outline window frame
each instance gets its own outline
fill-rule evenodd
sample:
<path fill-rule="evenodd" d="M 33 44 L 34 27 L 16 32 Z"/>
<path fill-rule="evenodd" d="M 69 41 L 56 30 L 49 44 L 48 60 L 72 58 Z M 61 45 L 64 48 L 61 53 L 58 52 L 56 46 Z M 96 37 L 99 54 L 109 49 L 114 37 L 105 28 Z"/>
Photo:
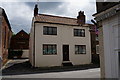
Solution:
<path fill-rule="evenodd" d="M 45 44 L 41 45 L 43 46 L 42 52 L 43 50 L 43 55 L 57 55 L 57 45 L 55 44 Z M 45 45 L 47 48 L 47 52 L 45 54 L 44 49 L 45 51 Z M 49 54 L 49 49 L 52 49 L 52 52 L 50 53 Z M 55 48 L 56 50 L 56 52 L 54 54 L 53 51 Z"/>
<path fill-rule="evenodd" d="M 75 45 L 75 54 L 86 54 L 86 45 Z M 85 53 L 83 53 L 83 46 L 84 48 L 85 46 L 84 50 L 85 48 Z M 78 48 L 77 52 L 76 49 L 76 48 Z M 81 46 L 82 48 L 80 48 Z M 80 49 L 81 49 L 81 50 L 80 51 Z"/>
<path fill-rule="evenodd" d="M 43 35 L 57 35 L 57 27 L 45 26 L 43 26 Z"/>
<path fill-rule="evenodd" d="M 85 29 L 78 29 L 75 28 L 73 29 L 74 37 L 85 37 Z M 84 30 L 84 33 L 81 32 Z M 83 34 L 84 34 L 84 35 L 83 36 Z"/>

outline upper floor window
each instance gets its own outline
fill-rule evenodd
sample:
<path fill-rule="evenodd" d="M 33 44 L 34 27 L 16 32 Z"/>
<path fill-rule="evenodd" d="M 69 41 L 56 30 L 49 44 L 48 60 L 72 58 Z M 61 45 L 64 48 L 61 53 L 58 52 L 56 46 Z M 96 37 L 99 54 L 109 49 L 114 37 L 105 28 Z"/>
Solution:
<path fill-rule="evenodd" d="M 57 27 L 53 27 L 45 26 L 43 28 L 43 34 L 46 35 L 57 35 Z"/>
<path fill-rule="evenodd" d="M 85 37 L 85 29 L 74 29 L 74 36 L 83 37 Z"/>

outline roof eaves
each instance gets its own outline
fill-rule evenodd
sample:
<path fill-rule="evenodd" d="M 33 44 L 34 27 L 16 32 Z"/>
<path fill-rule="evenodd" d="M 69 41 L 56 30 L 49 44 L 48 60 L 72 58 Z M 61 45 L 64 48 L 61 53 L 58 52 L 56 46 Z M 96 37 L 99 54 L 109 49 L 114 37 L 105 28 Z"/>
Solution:
<path fill-rule="evenodd" d="M 56 23 L 50 22 L 38 21 L 33 22 L 36 23 L 44 23 L 55 24 L 64 25 L 75 26 L 80 26 L 78 25 L 70 24 L 60 23 Z"/>
<path fill-rule="evenodd" d="M 72 19 L 77 20 L 76 18 L 67 17 L 59 16 L 52 15 L 44 14 L 39 14 L 38 17 L 40 15 L 53 17 L 64 18 L 68 19 Z"/>
<path fill-rule="evenodd" d="M 8 19 L 4 9 L 2 7 L 2 14 L 4 17 L 6 21 L 11 32 L 12 32 L 11 27 L 11 26 Z"/>

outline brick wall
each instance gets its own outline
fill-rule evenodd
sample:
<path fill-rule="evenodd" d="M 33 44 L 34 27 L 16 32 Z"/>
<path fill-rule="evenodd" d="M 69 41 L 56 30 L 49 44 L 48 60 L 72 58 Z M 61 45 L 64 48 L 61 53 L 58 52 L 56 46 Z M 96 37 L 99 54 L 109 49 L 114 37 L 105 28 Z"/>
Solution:
<path fill-rule="evenodd" d="M 9 30 L 8 22 L 7 24 L 5 17 L 4 19 L 4 15 L 2 18 L 2 22 L 1 31 L 2 32 L 1 35 L 2 39 L 1 37 L 2 41 L 1 46 L 2 44 L 1 48 L 2 46 L 2 52 L 3 64 L 5 62 L 8 56 L 8 50 L 10 42 L 10 37 L 11 39 L 12 33 L 10 29 Z"/>
<path fill-rule="evenodd" d="M 29 33 L 28 35 L 25 31 L 21 30 L 21 31 L 16 34 L 17 35 L 12 36 L 10 46 L 10 48 L 15 50 L 20 49 L 29 49 Z"/>

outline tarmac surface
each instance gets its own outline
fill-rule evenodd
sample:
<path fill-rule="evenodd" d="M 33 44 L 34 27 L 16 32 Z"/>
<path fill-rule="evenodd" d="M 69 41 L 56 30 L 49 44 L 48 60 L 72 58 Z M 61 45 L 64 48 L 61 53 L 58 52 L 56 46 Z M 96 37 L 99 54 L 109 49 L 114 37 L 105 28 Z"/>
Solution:
<path fill-rule="evenodd" d="M 40 73 L 38 74 L 45 73 L 58 72 L 62 72 L 73 71 L 84 70 L 97 68 L 101 67 L 99 65 L 95 64 L 80 65 L 74 66 L 67 66 L 53 67 L 42 67 L 38 68 L 32 67 L 28 60 L 28 59 L 21 60 L 17 59 L 19 60 L 12 60 L 8 63 L 7 64 L 3 69 L 2 72 L 2 76 L 11 75 L 18 75 L 29 74 L 33 74 Z"/>

